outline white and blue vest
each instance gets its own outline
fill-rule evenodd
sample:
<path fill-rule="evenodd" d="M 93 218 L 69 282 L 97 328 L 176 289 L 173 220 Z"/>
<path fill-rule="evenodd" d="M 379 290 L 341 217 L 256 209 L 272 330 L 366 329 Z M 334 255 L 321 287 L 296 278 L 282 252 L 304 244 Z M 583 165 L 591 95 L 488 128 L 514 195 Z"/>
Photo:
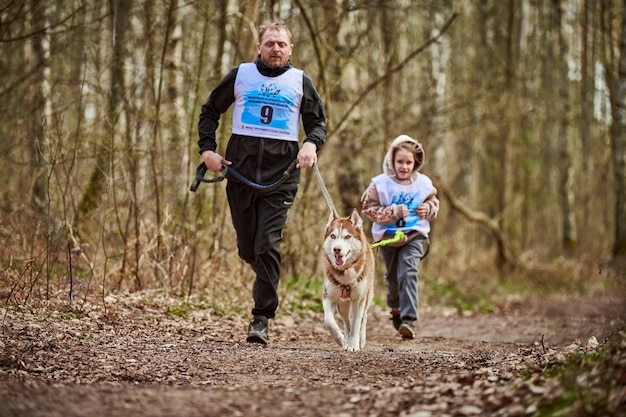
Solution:
<path fill-rule="evenodd" d="M 408 215 L 394 224 L 383 224 L 373 223 L 372 228 L 372 233 L 374 240 L 381 240 L 384 234 L 394 234 L 398 229 L 404 232 L 413 231 L 417 231 L 427 238 L 430 231 L 430 224 L 428 220 L 420 218 L 415 211 L 434 190 L 431 179 L 427 176 L 419 174 L 413 183 L 405 185 L 399 184 L 385 174 L 380 174 L 372 179 L 377 189 L 380 205 L 388 207 L 394 204 L 405 204 L 408 208 Z"/>
<path fill-rule="evenodd" d="M 293 141 L 297 141 L 300 127 L 300 109 L 303 96 L 303 70 L 292 68 L 277 77 L 268 77 L 261 74 L 254 63 L 244 63 L 239 66 L 234 87 L 235 98 L 232 117 L 232 130 L 235 134 Z"/>

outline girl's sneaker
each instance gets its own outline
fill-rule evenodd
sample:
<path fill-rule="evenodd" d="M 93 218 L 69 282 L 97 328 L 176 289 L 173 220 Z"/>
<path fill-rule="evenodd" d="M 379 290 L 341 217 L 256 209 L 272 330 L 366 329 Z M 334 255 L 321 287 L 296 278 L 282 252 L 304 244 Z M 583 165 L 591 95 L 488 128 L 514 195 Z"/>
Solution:
<path fill-rule="evenodd" d="M 392 308 L 391 313 L 391 318 L 394 327 L 396 331 L 399 331 L 401 324 L 402 324 L 402 320 L 400 316 L 400 312 L 397 310 L 393 310 Z"/>
<path fill-rule="evenodd" d="M 409 320 L 402 320 L 402 321 L 398 329 L 398 330 L 401 335 L 403 339 L 413 339 L 414 337 L 414 322 Z"/>

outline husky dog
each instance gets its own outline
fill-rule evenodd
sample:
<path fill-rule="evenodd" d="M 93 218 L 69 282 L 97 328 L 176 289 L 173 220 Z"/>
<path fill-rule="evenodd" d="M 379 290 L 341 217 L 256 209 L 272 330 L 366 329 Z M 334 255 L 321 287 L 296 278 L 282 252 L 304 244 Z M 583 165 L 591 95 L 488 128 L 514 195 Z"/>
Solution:
<path fill-rule="evenodd" d="M 374 289 L 375 257 L 363 229 L 363 222 L 357 210 L 353 210 L 351 216 L 344 218 L 338 216 L 333 208 L 326 226 L 323 246 L 325 263 L 325 271 L 323 295 L 324 323 L 333 339 L 346 351 L 357 351 L 363 349 L 366 343 L 366 333 L 367 313 L 373 299 Z M 335 319 L 335 312 L 340 316 L 344 324 L 342 332 Z"/>

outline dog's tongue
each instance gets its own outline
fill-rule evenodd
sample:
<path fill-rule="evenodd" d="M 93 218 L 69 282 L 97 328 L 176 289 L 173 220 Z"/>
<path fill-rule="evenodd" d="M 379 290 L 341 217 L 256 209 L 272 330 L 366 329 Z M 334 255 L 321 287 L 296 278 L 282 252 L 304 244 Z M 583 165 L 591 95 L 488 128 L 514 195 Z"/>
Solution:
<path fill-rule="evenodd" d="M 340 266 L 344 264 L 344 260 L 342 256 L 335 256 L 336 262 L 336 264 Z"/>

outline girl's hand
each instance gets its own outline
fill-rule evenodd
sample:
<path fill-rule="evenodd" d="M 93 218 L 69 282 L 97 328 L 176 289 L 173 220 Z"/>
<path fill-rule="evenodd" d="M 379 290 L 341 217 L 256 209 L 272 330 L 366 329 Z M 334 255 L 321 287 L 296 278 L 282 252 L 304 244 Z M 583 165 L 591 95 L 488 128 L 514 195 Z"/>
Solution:
<path fill-rule="evenodd" d="M 417 215 L 421 218 L 425 218 L 428 216 L 430 209 L 430 205 L 425 203 L 424 203 L 420 205 L 416 210 Z"/>
<path fill-rule="evenodd" d="M 409 212 L 408 208 L 405 204 L 401 204 L 396 206 L 397 213 L 401 219 L 407 216 Z"/>

